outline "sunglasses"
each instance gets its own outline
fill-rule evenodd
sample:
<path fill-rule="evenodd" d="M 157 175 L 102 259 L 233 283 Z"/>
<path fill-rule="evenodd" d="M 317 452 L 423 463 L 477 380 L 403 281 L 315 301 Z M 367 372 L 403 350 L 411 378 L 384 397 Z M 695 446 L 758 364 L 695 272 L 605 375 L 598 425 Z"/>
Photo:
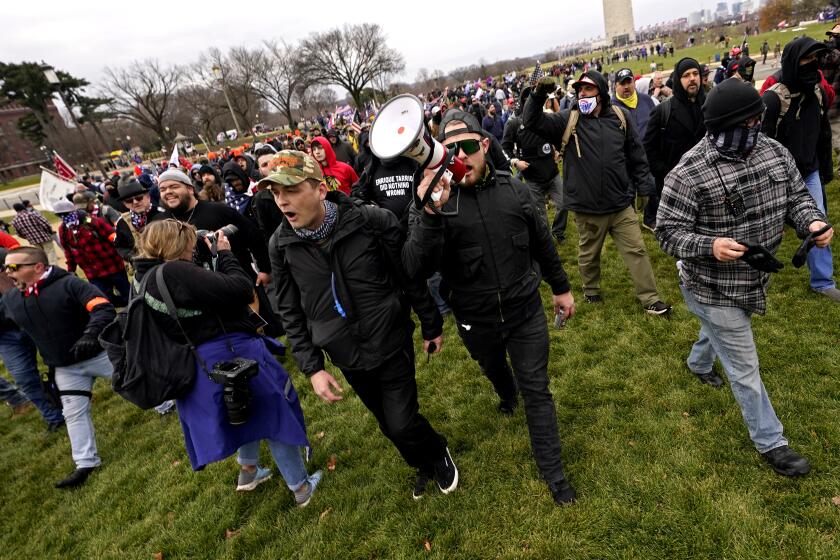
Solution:
<path fill-rule="evenodd" d="M 33 266 L 39 263 L 21 263 L 17 264 L 8 264 L 2 265 L 2 271 L 9 271 L 14 272 L 18 271 L 20 267 L 25 266 Z"/>
<path fill-rule="evenodd" d="M 125 204 L 126 203 L 135 203 L 140 202 L 144 199 L 145 195 L 139 195 L 133 197 L 124 199 Z"/>
<path fill-rule="evenodd" d="M 447 150 L 453 151 L 457 154 L 459 150 L 463 150 L 465 154 L 470 155 L 474 154 L 481 149 L 480 141 L 473 139 L 467 139 L 459 142 L 452 143 L 446 145 Z"/>

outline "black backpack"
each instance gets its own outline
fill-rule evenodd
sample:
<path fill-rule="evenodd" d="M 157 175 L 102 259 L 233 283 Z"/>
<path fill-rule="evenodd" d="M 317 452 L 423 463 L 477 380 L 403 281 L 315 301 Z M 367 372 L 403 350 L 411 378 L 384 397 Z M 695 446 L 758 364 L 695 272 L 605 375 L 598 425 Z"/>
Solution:
<path fill-rule="evenodd" d="M 99 339 L 113 366 L 112 387 L 119 395 L 143 409 L 149 409 L 169 400 L 184 396 L 189 392 L 195 379 L 198 356 L 195 348 L 178 320 L 177 311 L 163 276 L 164 264 L 153 267 L 147 272 L 128 305 L 101 333 Z M 183 344 L 172 340 L 158 325 L 154 316 L 157 312 L 146 303 L 146 287 L 150 281 L 155 281 L 169 314 L 177 323 L 188 344 Z"/>

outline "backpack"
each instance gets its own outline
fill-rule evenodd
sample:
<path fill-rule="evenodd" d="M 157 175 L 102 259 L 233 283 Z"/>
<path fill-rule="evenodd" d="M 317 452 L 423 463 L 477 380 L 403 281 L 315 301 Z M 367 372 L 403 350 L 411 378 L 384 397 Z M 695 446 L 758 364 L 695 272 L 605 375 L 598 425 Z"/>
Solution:
<path fill-rule="evenodd" d="M 776 124 L 778 135 L 778 128 L 790 107 L 792 99 L 800 96 L 801 92 L 792 93 L 786 85 L 781 82 L 777 82 L 767 89 L 767 91 L 773 91 L 779 99 L 780 103 L 780 109 Z M 813 88 L 818 100 L 821 115 L 823 111 L 823 94 L 821 84 L 817 83 Z M 801 102 L 797 108 L 796 120 L 799 120 L 799 112 L 801 108 Z"/>
<path fill-rule="evenodd" d="M 119 395 L 143 409 L 149 409 L 169 400 L 184 396 L 191 390 L 196 374 L 196 361 L 202 362 L 178 319 L 177 311 L 163 276 L 164 263 L 148 271 L 125 309 L 117 314 L 116 319 L 105 328 L 100 335 L 99 340 L 113 366 L 112 387 Z M 176 322 L 188 344 L 183 344 L 172 340 L 158 325 L 153 315 L 159 312 L 154 310 L 146 303 L 147 284 L 154 280 L 160 292 L 169 314 Z"/>
<path fill-rule="evenodd" d="M 579 119 L 580 113 L 578 110 L 574 109 L 570 111 L 568 120 L 562 138 L 561 145 L 559 149 L 560 158 L 564 157 L 566 147 L 571 137 L 575 135 L 575 141 L 578 157 L 581 157 L 580 148 L 575 132 L 577 123 Z M 626 136 L 627 126 L 626 117 L 623 112 L 622 109 L 613 104 L 610 105 L 620 122 L 620 128 Z"/>

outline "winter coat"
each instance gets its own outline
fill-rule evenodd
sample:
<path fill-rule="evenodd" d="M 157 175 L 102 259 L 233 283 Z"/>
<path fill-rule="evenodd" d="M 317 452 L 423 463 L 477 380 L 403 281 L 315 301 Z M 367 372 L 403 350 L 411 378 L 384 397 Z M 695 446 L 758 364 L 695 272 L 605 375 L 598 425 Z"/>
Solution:
<path fill-rule="evenodd" d="M 358 180 L 358 176 L 351 166 L 343 162 L 337 160 L 335 153 L 329 141 L 325 137 L 319 136 L 312 140 L 313 143 L 318 143 L 324 150 L 326 155 L 325 159 L 325 163 L 319 162 L 322 171 L 328 186 L 332 190 L 339 190 L 345 194 L 349 195 L 353 184 Z"/>

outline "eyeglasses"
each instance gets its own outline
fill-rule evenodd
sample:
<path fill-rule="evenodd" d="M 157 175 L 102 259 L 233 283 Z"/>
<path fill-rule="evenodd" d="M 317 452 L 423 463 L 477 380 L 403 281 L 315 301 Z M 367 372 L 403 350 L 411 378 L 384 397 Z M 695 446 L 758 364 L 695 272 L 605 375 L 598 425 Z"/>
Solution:
<path fill-rule="evenodd" d="M 125 204 L 126 203 L 135 203 L 143 201 L 145 195 L 140 195 L 124 199 Z"/>
<path fill-rule="evenodd" d="M 465 154 L 470 155 L 474 154 L 480 150 L 481 146 L 479 141 L 474 139 L 467 139 L 459 142 L 452 143 L 446 145 L 447 150 L 453 151 L 457 154 L 459 150 L 463 150 Z"/>
<path fill-rule="evenodd" d="M 25 266 L 33 266 L 40 263 L 21 263 L 17 264 L 8 264 L 2 265 L 2 271 L 9 271 L 14 272 L 18 271 L 20 267 Z"/>

